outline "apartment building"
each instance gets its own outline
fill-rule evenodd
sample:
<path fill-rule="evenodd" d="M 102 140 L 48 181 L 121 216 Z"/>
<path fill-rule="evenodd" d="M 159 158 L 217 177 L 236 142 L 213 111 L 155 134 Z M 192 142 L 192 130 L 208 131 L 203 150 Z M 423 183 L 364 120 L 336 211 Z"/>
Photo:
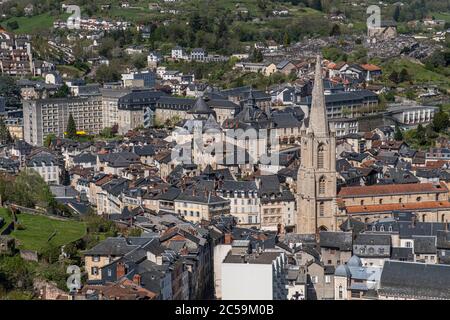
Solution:
<path fill-rule="evenodd" d="M 68 121 L 69 115 L 72 114 L 78 131 L 82 131 L 88 134 L 97 134 L 103 129 L 102 104 L 102 100 L 100 95 L 87 97 L 71 98 L 45 99 L 24 101 L 23 105 L 24 133 L 24 140 L 33 145 L 42 146 L 45 139 L 49 134 L 54 134 L 58 137 L 64 137 Z"/>

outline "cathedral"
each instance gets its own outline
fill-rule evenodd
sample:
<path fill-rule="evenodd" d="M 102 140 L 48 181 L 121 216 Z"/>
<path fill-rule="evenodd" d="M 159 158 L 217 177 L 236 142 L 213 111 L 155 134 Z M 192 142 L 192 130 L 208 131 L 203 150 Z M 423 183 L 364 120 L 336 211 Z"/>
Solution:
<path fill-rule="evenodd" d="M 309 112 L 309 116 L 303 123 L 300 131 L 301 139 L 301 161 L 298 173 L 297 186 L 297 215 L 296 232 L 302 234 L 315 234 L 322 230 L 326 230 L 333 231 L 337 229 L 336 222 L 337 207 L 336 202 L 337 187 L 336 160 L 336 134 L 333 126 L 328 124 L 324 92 L 322 73 L 321 59 L 318 55 L 316 65 L 314 85 L 312 96 L 312 103 Z"/>

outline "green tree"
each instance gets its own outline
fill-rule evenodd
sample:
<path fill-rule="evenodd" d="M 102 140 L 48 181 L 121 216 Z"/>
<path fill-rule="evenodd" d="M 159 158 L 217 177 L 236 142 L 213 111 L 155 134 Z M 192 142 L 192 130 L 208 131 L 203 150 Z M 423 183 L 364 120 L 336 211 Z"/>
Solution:
<path fill-rule="evenodd" d="M 390 75 L 389 78 L 389 80 L 396 84 L 400 83 L 399 82 L 399 76 L 398 72 L 394 70 Z"/>
<path fill-rule="evenodd" d="M 408 72 L 406 68 L 403 68 L 399 74 L 398 77 L 398 83 L 407 82 L 411 81 L 411 77 Z"/>
<path fill-rule="evenodd" d="M 426 136 L 426 131 L 424 127 L 420 124 L 419 124 L 415 132 L 414 137 L 417 141 L 419 145 L 424 146 L 422 145 L 426 145 L 427 141 Z"/>
<path fill-rule="evenodd" d="M 69 96 L 70 92 L 70 88 L 64 83 L 53 96 L 55 98 L 65 98 Z"/>
<path fill-rule="evenodd" d="M 57 138 L 55 134 L 53 133 L 49 133 L 51 134 L 48 134 L 44 140 L 44 143 L 43 143 L 45 147 L 49 148 L 50 147 L 52 142 Z"/>
<path fill-rule="evenodd" d="M 12 77 L 4 75 L 2 77 L 0 74 L 0 96 L 5 97 L 6 101 L 6 107 L 11 108 L 17 108 L 21 106 L 21 94 L 20 89 L 17 85 L 15 80 Z"/>
<path fill-rule="evenodd" d="M 69 115 L 67 126 L 66 138 L 72 139 L 76 138 L 77 134 L 77 130 L 75 122 L 73 117 L 71 113 Z"/>
<path fill-rule="evenodd" d="M 287 47 L 289 46 L 291 42 L 290 37 L 288 32 L 286 31 L 284 34 L 284 46 Z"/>
<path fill-rule="evenodd" d="M 448 127 L 450 126 L 450 122 L 449 115 L 441 109 L 434 115 L 434 116 L 432 124 L 433 125 L 433 129 L 437 132 L 442 132 L 447 131 Z"/>
<path fill-rule="evenodd" d="M 311 3 L 310 7 L 316 10 L 321 11 L 323 10 L 322 5 L 322 4 L 321 0 L 312 0 Z"/>
<path fill-rule="evenodd" d="M 49 209 L 56 207 L 56 201 L 49 188 L 49 187 L 42 177 L 37 172 L 32 169 L 28 169 L 20 172 L 15 181 L 8 196 L 13 202 L 26 207 L 33 207 L 37 206 Z"/>
<path fill-rule="evenodd" d="M 333 26 L 330 32 L 330 36 L 339 36 L 341 33 L 340 26 L 337 24 L 333 24 Z"/>
<path fill-rule="evenodd" d="M 96 81 L 101 83 L 118 81 L 120 79 L 120 75 L 118 70 L 118 66 L 109 65 L 102 64 L 102 65 L 98 67 L 95 73 L 95 77 Z"/>
<path fill-rule="evenodd" d="M 393 14 L 393 20 L 397 22 L 399 21 L 400 13 L 400 6 L 396 6 Z"/>
<path fill-rule="evenodd" d="M 13 139 L 3 119 L 4 118 L 0 118 L 0 144 L 8 144 L 14 141 L 13 140 Z"/>
<path fill-rule="evenodd" d="M 403 140 L 403 136 L 402 132 L 397 124 L 395 128 L 394 139 L 397 141 L 401 141 Z"/>

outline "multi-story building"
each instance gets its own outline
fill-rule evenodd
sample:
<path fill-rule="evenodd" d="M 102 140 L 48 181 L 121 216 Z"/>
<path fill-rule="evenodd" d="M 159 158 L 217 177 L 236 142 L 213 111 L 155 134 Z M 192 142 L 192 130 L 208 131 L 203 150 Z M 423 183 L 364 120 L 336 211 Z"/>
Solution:
<path fill-rule="evenodd" d="M 139 127 L 149 127 L 153 118 L 153 110 L 159 98 L 166 95 L 166 94 L 160 91 L 150 90 L 135 90 L 118 99 L 118 112 L 117 117 L 119 129 L 119 133 L 122 134 Z"/>
<path fill-rule="evenodd" d="M 222 300 L 283 300 L 287 299 L 288 294 L 286 275 L 287 258 L 283 252 L 266 252 L 247 254 L 233 254 L 232 249 L 222 263 Z"/>
<path fill-rule="evenodd" d="M 92 96 L 80 98 L 61 98 L 23 101 L 23 112 L 24 140 L 33 145 L 42 146 L 45 139 L 48 135 L 53 134 L 59 137 L 64 137 L 67 127 L 69 116 L 71 113 L 75 121 L 77 130 L 82 131 L 88 134 L 97 134 L 103 129 L 102 105 L 101 96 Z"/>
<path fill-rule="evenodd" d="M 120 98 L 132 92 L 130 89 L 119 89 L 106 88 L 99 90 L 101 91 L 102 99 L 103 123 L 103 127 L 112 127 L 118 123 L 118 102 Z"/>
<path fill-rule="evenodd" d="M 192 189 L 193 190 L 188 190 L 180 194 L 174 201 L 175 207 L 175 212 L 186 219 L 187 221 L 194 222 L 200 222 L 203 220 L 211 220 L 212 217 L 228 214 L 230 213 L 230 201 L 214 194 L 211 192 L 203 192 Z"/>
<path fill-rule="evenodd" d="M 225 180 L 219 188 L 219 192 L 222 197 L 230 201 L 230 213 L 236 217 L 239 225 L 252 226 L 260 226 L 258 189 L 254 181 L 232 181 Z"/>
<path fill-rule="evenodd" d="M 40 152 L 27 161 L 26 165 L 27 169 L 31 169 L 39 173 L 40 176 L 49 184 L 60 184 L 61 168 L 60 162 L 53 154 L 45 152 Z"/>
<path fill-rule="evenodd" d="M 2 29 L 0 27 L 0 73 L 18 76 L 29 74 L 33 74 L 34 70 L 33 63 L 33 59 L 31 49 L 31 42 L 27 36 L 17 36 L 7 33 Z"/>

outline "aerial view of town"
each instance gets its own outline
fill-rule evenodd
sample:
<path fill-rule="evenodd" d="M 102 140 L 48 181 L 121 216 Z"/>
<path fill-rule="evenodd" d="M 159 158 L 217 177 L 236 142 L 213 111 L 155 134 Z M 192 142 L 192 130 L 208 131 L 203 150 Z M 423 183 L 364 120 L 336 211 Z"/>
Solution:
<path fill-rule="evenodd" d="M 216 309 L 189 309 L 190 301 L 223 301 L 226 314 L 271 314 L 276 300 L 450 300 L 450 0 L 14 0 L 0 0 L 0 300 L 87 300 L 177 300 L 185 303 L 170 313 L 207 315 Z M 245 305 L 225 308 L 227 300 L 266 300 L 257 310 Z"/>

